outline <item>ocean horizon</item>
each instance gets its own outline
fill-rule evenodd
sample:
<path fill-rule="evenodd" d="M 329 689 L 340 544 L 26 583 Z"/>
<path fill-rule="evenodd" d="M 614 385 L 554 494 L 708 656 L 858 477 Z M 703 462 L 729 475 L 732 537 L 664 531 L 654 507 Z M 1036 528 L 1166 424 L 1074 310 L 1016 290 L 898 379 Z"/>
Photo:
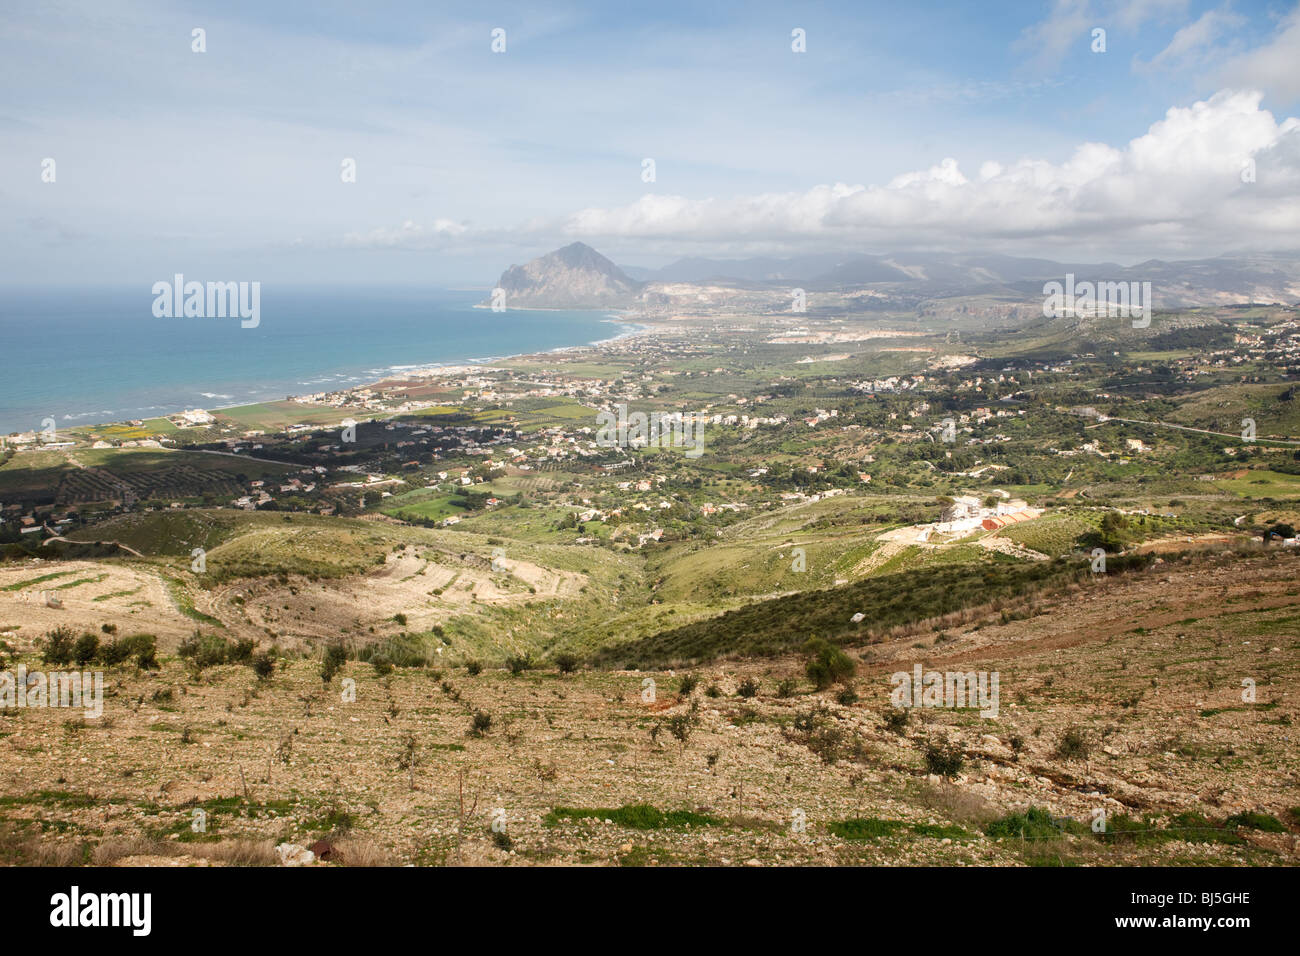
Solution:
<path fill-rule="evenodd" d="M 611 310 L 497 311 L 473 307 L 486 298 L 483 290 L 416 289 L 408 287 L 284 288 L 262 288 L 258 326 L 243 328 L 240 318 L 156 318 L 150 289 L 19 290 L 0 298 L 0 332 L 7 375 L 0 397 L 0 434 L 37 430 L 51 417 L 59 429 L 173 414 L 188 408 L 216 409 L 357 386 L 403 372 L 442 365 L 486 363 L 510 356 L 586 345 L 615 338 L 624 332 Z"/>

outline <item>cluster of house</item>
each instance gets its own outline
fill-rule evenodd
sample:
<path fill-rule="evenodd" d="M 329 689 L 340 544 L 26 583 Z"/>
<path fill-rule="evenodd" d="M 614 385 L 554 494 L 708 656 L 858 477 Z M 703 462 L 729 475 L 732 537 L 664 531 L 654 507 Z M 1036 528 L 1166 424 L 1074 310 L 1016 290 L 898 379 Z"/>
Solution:
<path fill-rule="evenodd" d="M 995 491 L 993 496 L 999 498 L 994 505 L 985 505 L 979 497 L 971 495 L 955 496 L 943 510 L 939 521 L 921 527 L 918 540 L 926 541 L 931 533 L 950 534 L 967 533 L 978 529 L 995 530 L 1042 515 L 1040 510 L 1030 509 L 1025 501 L 1012 498 L 1005 492 Z"/>
<path fill-rule="evenodd" d="M 217 419 L 205 409 L 186 409 L 178 414 L 167 416 L 168 421 L 179 428 L 206 427 L 214 424 Z"/>
<path fill-rule="evenodd" d="M 278 492 L 285 494 L 295 494 L 299 495 L 313 493 L 317 489 L 319 480 L 327 473 L 323 465 L 304 468 L 299 472 L 309 480 L 297 477 L 288 478 L 278 485 Z M 265 481 L 260 479 L 248 482 L 248 493 L 231 501 L 233 507 L 251 511 L 275 500 L 268 490 Z M 325 513 L 333 513 L 332 508 Z"/>
<path fill-rule="evenodd" d="M 47 433 L 31 431 L 4 436 L 0 436 L 0 449 L 11 447 L 19 452 L 35 450 L 57 450 L 75 447 L 76 441 L 50 440 Z"/>
<path fill-rule="evenodd" d="M 923 374 L 914 376 L 891 376 L 884 378 L 850 382 L 848 387 L 853 391 L 864 394 L 895 393 L 914 390 L 921 386 L 927 379 Z"/>
<path fill-rule="evenodd" d="M 34 510 L 23 514 L 23 506 L 19 504 L 0 505 L 0 515 L 7 521 L 16 521 L 20 533 L 24 535 L 35 535 L 43 533 L 53 536 L 63 535 L 76 522 L 76 513 L 66 511 L 52 513 L 42 518 Z"/>

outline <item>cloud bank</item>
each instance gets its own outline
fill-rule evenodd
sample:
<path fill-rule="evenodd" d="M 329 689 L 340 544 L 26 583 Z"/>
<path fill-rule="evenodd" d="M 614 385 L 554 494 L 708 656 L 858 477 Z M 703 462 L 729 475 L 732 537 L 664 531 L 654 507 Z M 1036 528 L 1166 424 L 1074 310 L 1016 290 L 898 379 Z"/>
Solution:
<path fill-rule="evenodd" d="M 1024 251 L 1041 245 L 1143 250 L 1143 254 L 1215 254 L 1233 249 L 1300 249 L 1300 119 L 1280 121 L 1261 106 L 1262 92 L 1227 89 L 1188 107 L 1177 107 L 1122 148 L 1092 142 L 1080 144 L 1063 163 L 1025 158 L 1007 166 L 988 161 L 975 170 L 964 170 L 950 157 L 928 168 L 902 173 L 883 185 L 821 184 L 800 192 L 766 193 L 725 198 L 698 198 L 650 193 L 622 206 L 584 208 L 562 218 L 533 220 L 489 234 L 492 241 L 574 237 L 593 242 L 663 241 L 728 250 L 821 242 L 828 245 L 868 245 L 880 248 L 997 246 Z M 474 241 L 490 237 L 463 227 L 405 225 L 350 238 L 365 245 Z"/>

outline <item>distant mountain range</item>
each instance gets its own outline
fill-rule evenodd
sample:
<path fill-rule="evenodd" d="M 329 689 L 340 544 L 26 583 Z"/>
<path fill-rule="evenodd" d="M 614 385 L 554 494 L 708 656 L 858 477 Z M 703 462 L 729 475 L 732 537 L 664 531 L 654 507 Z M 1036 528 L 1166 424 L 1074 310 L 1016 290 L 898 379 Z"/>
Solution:
<path fill-rule="evenodd" d="M 1073 274 L 1077 281 L 1151 282 L 1157 308 L 1261 302 L 1300 303 L 1300 256 L 1263 254 L 1180 261 L 1151 260 L 1130 267 L 1112 263 L 1071 263 L 990 254 L 900 253 L 880 255 L 852 253 L 730 260 L 684 258 L 656 270 L 622 268 L 584 243 L 576 242 L 503 273 L 498 286 L 505 290 L 507 307 L 538 308 L 673 308 L 689 303 L 726 304 L 729 289 L 748 308 L 760 307 L 767 297 L 779 308 L 796 285 L 810 293 L 834 293 L 837 303 L 860 294 L 871 298 L 873 308 L 912 308 L 922 301 L 972 295 L 992 295 L 1028 301 L 1041 296 L 1043 283 Z"/>

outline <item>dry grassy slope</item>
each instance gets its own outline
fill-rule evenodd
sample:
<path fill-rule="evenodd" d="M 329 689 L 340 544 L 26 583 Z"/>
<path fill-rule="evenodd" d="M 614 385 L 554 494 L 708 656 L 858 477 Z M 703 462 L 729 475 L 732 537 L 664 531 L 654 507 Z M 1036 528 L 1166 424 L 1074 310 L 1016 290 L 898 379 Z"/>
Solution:
<path fill-rule="evenodd" d="M 0 626 L 16 625 L 29 640 L 60 624 L 96 632 L 104 622 L 120 622 L 124 633 L 155 633 L 165 651 L 198 626 L 223 629 L 228 635 L 299 650 L 343 636 L 360 643 L 406 630 L 425 631 L 456 616 L 483 621 L 483 630 L 493 647 L 516 624 L 534 624 L 539 616 L 565 621 L 587 613 L 617 575 L 638 569 L 639 562 L 582 548 L 544 545 L 482 535 L 410 527 L 395 522 L 262 513 L 195 510 L 124 516 L 94 530 L 95 540 L 119 540 L 143 551 L 143 558 L 71 562 L 43 561 L 0 567 Z M 34 597 L 45 585 L 3 589 L 69 568 L 94 581 L 60 593 L 65 605 L 60 611 L 39 606 Z M 191 572 L 191 550 L 205 548 L 206 572 Z"/>
<path fill-rule="evenodd" d="M 162 838 L 130 852 L 179 852 L 164 831 L 186 832 L 194 800 L 212 809 L 215 843 L 185 844 L 186 859 L 230 855 L 233 837 L 309 840 L 326 829 L 331 808 L 353 815 L 353 840 L 407 862 L 548 863 L 614 862 L 1015 864 L 1020 862 L 1295 864 L 1298 831 L 1247 834 L 1240 845 L 1183 842 L 1105 845 L 1086 835 L 1039 843 L 989 840 L 978 831 L 983 821 L 1033 806 L 1085 820 L 1094 808 L 1161 815 L 1191 809 L 1214 818 L 1249 809 L 1283 818 L 1299 803 L 1300 753 L 1294 742 L 1300 655 L 1300 596 L 1293 559 L 1276 554 L 1209 567 L 1169 565 L 1065 596 L 1030 618 L 870 646 L 857 681 L 860 701 L 848 707 L 802 687 L 792 699 L 774 697 L 776 679 L 801 673 L 798 658 L 700 668 L 699 724 L 685 747 L 650 729 L 657 720 L 686 710 L 673 693 L 677 678 L 665 673 L 447 673 L 450 693 L 428 671 L 398 671 L 386 680 L 354 662 L 344 672 L 358 683 L 356 703 L 341 702 L 338 679 L 325 689 L 310 661 L 292 661 L 261 687 L 246 667 L 222 667 L 191 678 L 172 660 L 157 675 L 114 671 L 104 720 L 77 728 L 62 711 L 11 711 L 0 716 L 0 820 L 10 852 L 75 857 L 74 847 L 150 830 Z M 885 727 L 890 671 L 917 663 L 999 671 L 1002 713 L 992 721 L 968 712 L 922 711 L 899 736 Z M 632 802 L 708 813 L 714 825 L 647 831 L 593 821 L 543 822 L 553 807 L 615 807 Z M 960 742 L 967 763 L 954 783 L 926 781 L 922 740 L 943 735 Z M 841 734 L 836 762 L 821 760 L 804 739 L 786 735 L 793 716 L 825 705 L 824 726 Z M 890 836 L 858 841 L 836 837 L 826 824 L 849 817 L 874 817 L 907 825 Z M 1080 728 L 1092 746 L 1088 759 L 1064 759 L 1053 752 L 1068 727 Z M 474 809 L 457 853 L 458 780 L 462 771 Z M 514 852 L 494 847 L 488 823 L 497 807 L 505 811 Z M 757 676 L 762 692 L 748 702 L 732 695 L 741 676 Z M 408 736 L 415 740 L 420 761 L 412 775 L 397 768 Z M 475 710 L 492 714 L 492 727 L 482 738 L 466 734 Z M 647 675 L 658 683 L 658 703 L 643 703 L 639 692 Z M 1241 703 L 1241 680 L 1257 681 L 1258 704 Z M 790 832 L 795 810 L 807 815 L 807 833 Z M 910 830 L 910 825 L 959 826 L 961 830 Z M 21 841 L 44 827 L 39 847 Z M 106 843 L 101 860 L 121 854 Z M 242 810 L 245 786 L 254 811 Z M 714 682 L 722 696 L 702 694 Z"/>

